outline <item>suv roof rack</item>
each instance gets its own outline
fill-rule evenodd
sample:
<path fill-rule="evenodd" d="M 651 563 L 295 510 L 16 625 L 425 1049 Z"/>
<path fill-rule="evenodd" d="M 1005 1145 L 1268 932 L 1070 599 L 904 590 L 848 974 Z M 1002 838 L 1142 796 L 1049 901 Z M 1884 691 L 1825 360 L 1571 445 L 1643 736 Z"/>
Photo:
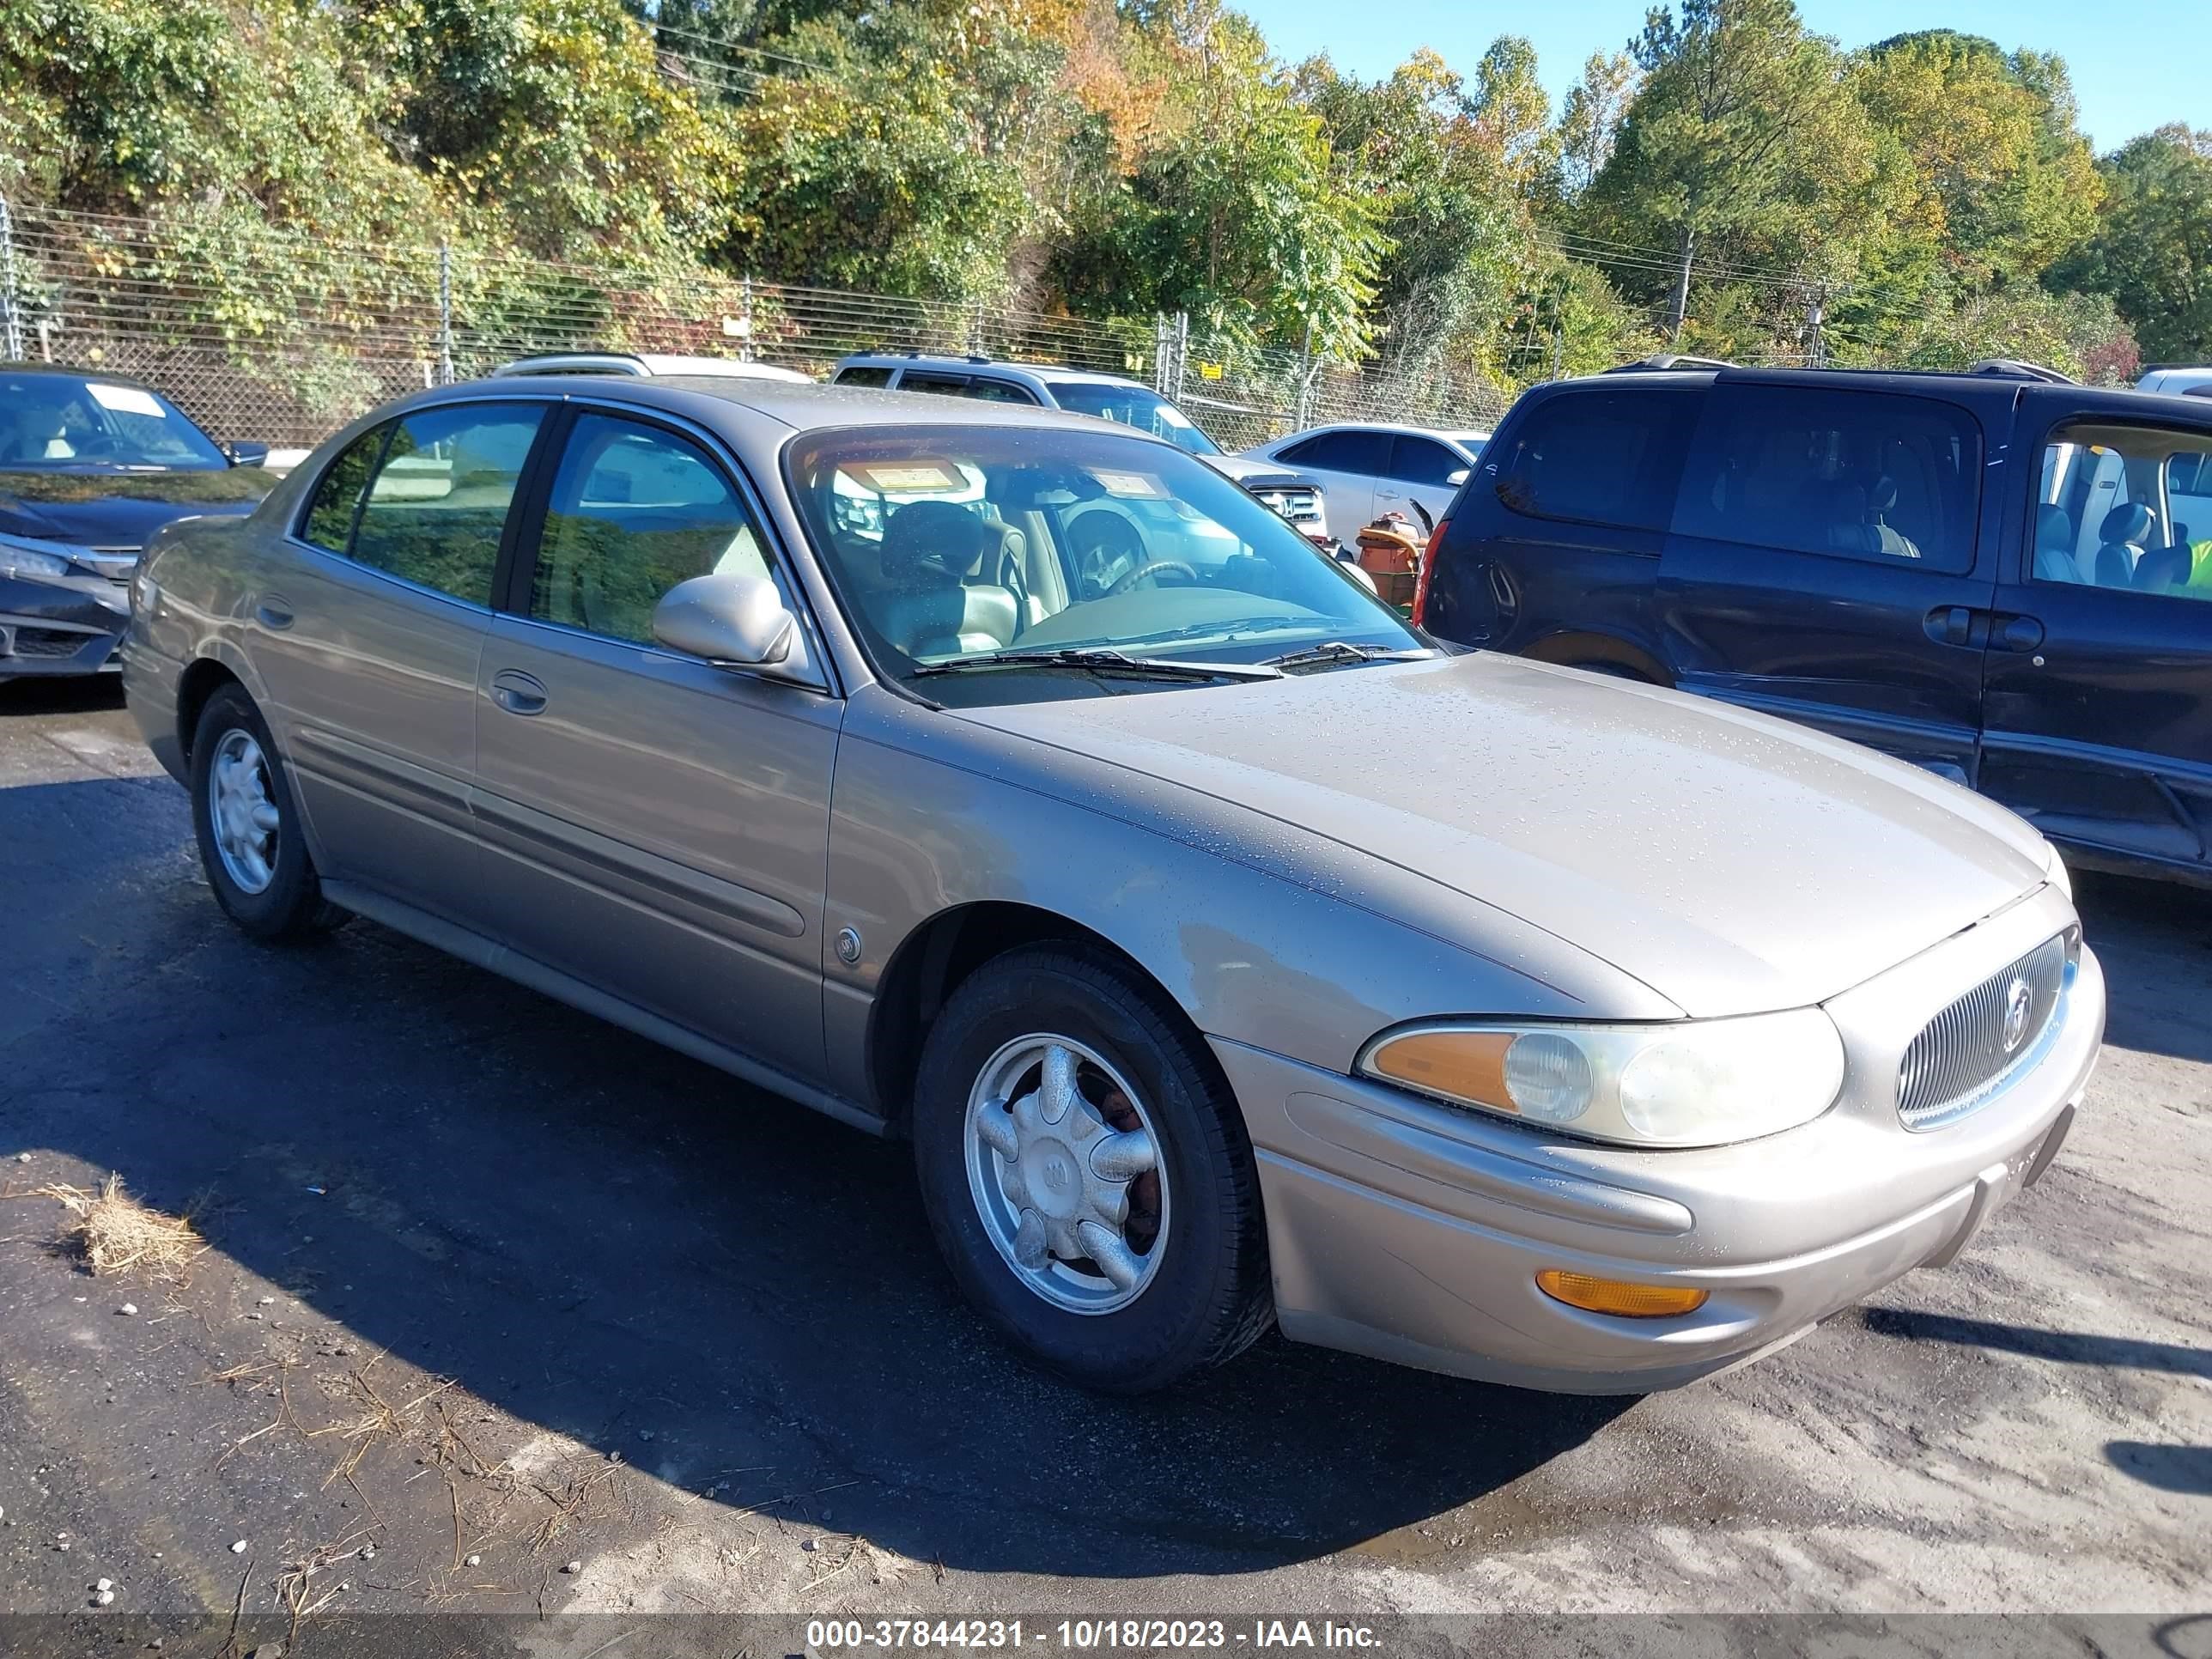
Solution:
<path fill-rule="evenodd" d="M 1970 374 L 2026 380 L 2047 384 L 2079 385 L 2074 378 L 2057 370 L 2021 360 L 2003 358 L 1987 358 L 1971 363 L 1964 372 Z"/>
<path fill-rule="evenodd" d="M 1696 370 L 1717 370 L 1735 368 L 1734 364 L 1723 360 L 1668 353 L 1658 353 L 1601 371 L 1606 374 Z"/>

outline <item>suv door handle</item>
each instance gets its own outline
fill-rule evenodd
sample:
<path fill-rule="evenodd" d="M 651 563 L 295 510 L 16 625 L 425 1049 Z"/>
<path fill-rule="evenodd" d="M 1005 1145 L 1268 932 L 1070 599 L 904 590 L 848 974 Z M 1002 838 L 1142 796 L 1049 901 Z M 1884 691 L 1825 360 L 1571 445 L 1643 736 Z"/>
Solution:
<path fill-rule="evenodd" d="M 1979 644 L 1976 624 L 1980 613 L 1972 607 L 1961 605 L 1937 606 L 1928 612 L 1923 623 L 1923 628 L 1929 637 L 1937 643 L 1963 647 Z"/>
<path fill-rule="evenodd" d="M 549 696 L 543 684 L 526 673 L 514 670 L 502 670 L 493 675 L 490 684 L 493 700 L 504 709 L 518 715 L 532 716 L 540 713 L 548 706 Z"/>
<path fill-rule="evenodd" d="M 295 619 L 295 612 L 281 599 L 273 595 L 264 598 L 256 607 L 255 616 L 261 623 L 270 629 L 281 631 L 292 626 Z"/>

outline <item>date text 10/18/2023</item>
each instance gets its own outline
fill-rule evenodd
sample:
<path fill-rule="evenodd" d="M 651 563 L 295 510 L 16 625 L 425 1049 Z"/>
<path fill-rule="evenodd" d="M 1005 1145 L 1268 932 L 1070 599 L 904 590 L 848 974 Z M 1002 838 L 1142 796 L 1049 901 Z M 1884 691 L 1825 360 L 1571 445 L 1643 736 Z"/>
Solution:
<path fill-rule="evenodd" d="M 1366 1650 L 1379 1646 L 1379 1638 L 1369 1626 L 1329 1620 L 1114 1618 L 1051 1621 L 969 1619 L 819 1620 L 805 1626 L 806 1648 L 815 1655 L 845 1650 L 1052 1647 L 1078 1652 L 1235 1649 L 1309 1649 Z"/>

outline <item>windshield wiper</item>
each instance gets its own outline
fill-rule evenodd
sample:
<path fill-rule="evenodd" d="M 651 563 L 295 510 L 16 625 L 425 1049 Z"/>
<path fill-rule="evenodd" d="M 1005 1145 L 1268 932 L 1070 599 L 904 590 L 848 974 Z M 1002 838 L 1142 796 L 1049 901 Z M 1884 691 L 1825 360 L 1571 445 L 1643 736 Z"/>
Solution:
<path fill-rule="evenodd" d="M 919 666 L 912 672 L 915 678 L 997 668 L 1060 667 L 1136 677 L 1193 681 L 1230 679 L 1271 679 L 1280 678 L 1279 670 L 1263 665 L 1239 665 L 1176 661 L 1130 656 L 1117 650 L 1103 648 L 1065 648 L 1048 650 L 1006 650 Z"/>
<path fill-rule="evenodd" d="M 1361 663 L 1380 660 L 1418 660 L 1430 654 L 1420 647 L 1399 647 L 1332 641 L 1264 659 L 1261 665 L 1285 672 L 1309 667 Z"/>

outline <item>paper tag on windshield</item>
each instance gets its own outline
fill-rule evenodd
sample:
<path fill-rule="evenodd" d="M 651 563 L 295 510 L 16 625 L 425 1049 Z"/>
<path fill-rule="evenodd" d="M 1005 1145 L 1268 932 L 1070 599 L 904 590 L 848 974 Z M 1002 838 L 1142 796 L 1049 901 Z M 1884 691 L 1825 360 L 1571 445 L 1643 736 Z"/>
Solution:
<path fill-rule="evenodd" d="M 1157 480 L 1146 475 L 1121 472 L 1095 471 L 1092 475 L 1109 495 L 1120 498 L 1145 499 L 1162 499 L 1166 493 Z"/>
<path fill-rule="evenodd" d="M 884 495 L 933 493 L 959 489 L 963 480 L 945 465 L 925 462 L 901 464 L 861 464 L 844 469 L 875 492 Z"/>
<path fill-rule="evenodd" d="M 86 387 L 96 403 L 112 411 L 163 418 L 165 412 L 154 395 L 140 388 L 89 381 Z"/>

